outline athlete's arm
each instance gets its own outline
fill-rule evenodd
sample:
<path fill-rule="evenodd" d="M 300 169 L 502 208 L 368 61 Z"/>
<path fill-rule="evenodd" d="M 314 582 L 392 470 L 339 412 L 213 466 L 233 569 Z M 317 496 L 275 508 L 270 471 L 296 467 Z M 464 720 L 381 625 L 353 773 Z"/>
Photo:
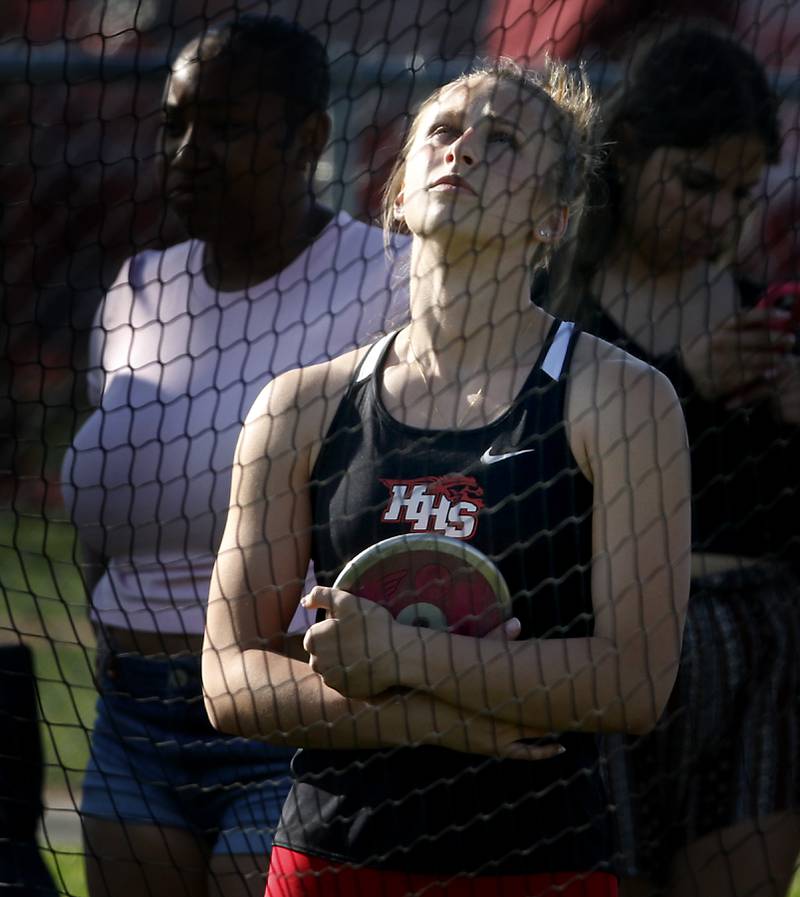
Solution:
<path fill-rule="evenodd" d="M 653 369 L 589 337 L 581 337 L 568 403 L 570 442 L 577 459 L 594 485 L 592 592 L 595 621 L 593 638 L 488 641 L 399 625 L 382 610 L 342 591 L 317 590 L 305 601 L 328 610 L 330 619 L 309 629 L 305 639 L 314 667 L 332 684 L 353 696 L 395 684 L 423 690 L 463 709 L 547 731 L 588 730 L 643 732 L 652 728 L 665 707 L 677 671 L 689 586 L 690 548 L 689 462 L 682 411 L 669 381 Z M 604 358 L 587 357 L 601 351 Z"/>
<path fill-rule="evenodd" d="M 431 695 L 398 693 L 379 696 L 367 702 L 351 699 L 328 687 L 307 663 L 286 656 L 285 633 L 299 601 L 310 552 L 312 518 L 309 497 L 309 475 L 317 447 L 328 426 L 358 356 L 357 352 L 331 363 L 283 375 L 266 388 L 248 416 L 237 447 L 228 517 L 211 584 L 203 654 L 203 680 L 206 706 L 210 719 L 221 730 L 278 743 L 308 747 L 365 748 L 386 745 L 428 743 L 470 752 L 535 759 L 552 755 L 554 748 L 531 749 L 515 742 L 534 733 L 517 726 L 474 717 Z"/>

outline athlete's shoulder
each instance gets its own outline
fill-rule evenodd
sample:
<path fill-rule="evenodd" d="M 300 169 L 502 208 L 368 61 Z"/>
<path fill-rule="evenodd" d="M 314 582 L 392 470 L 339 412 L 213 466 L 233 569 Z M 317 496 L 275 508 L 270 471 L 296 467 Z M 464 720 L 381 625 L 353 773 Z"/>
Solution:
<path fill-rule="evenodd" d="M 284 373 L 273 380 L 262 390 L 250 409 L 241 432 L 236 453 L 237 463 L 245 465 L 269 458 L 277 459 L 291 454 L 310 471 L 317 453 L 330 427 L 336 412 L 367 348 L 362 348 L 322 363 Z"/>
<path fill-rule="evenodd" d="M 582 330 L 576 343 L 571 373 L 576 382 L 594 389 L 598 397 L 602 396 L 607 397 L 609 393 L 624 393 L 635 388 L 665 390 L 669 393 L 675 393 L 668 379 L 651 365 L 617 346 Z"/>
<path fill-rule="evenodd" d="M 653 422 L 657 428 L 666 427 L 686 431 L 679 399 L 669 379 L 654 367 L 620 348 L 590 334 L 581 333 L 576 346 L 571 373 L 572 380 L 568 416 L 572 425 L 585 434 L 587 442 L 611 443 L 630 436 Z"/>
<path fill-rule="evenodd" d="M 361 360 L 371 347 L 367 346 L 352 350 L 331 360 L 285 372 L 266 385 L 253 404 L 247 416 L 247 424 L 266 418 L 273 420 L 281 419 L 285 422 L 302 420 L 321 415 L 323 420 L 328 417 L 331 407 L 335 410 L 356 374 Z"/>
<path fill-rule="evenodd" d="M 686 429 L 680 402 L 670 381 L 652 366 L 604 340 L 582 332 L 577 340 L 570 372 L 570 383 L 565 419 L 568 425 L 572 451 L 586 477 L 593 482 L 598 471 L 618 457 L 619 448 L 626 445 L 635 446 L 640 456 L 643 445 L 651 449 L 656 444 L 679 446 L 684 450 L 687 444 Z"/>

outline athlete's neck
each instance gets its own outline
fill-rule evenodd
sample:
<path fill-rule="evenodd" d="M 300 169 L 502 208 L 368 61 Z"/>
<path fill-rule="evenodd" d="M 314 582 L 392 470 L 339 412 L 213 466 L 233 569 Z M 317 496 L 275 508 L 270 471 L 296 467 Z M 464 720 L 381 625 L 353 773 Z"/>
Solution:
<path fill-rule="evenodd" d="M 452 246 L 444 247 L 437 241 L 415 239 L 412 245 L 410 284 L 411 324 L 407 333 L 415 355 L 432 375 L 450 380 L 501 367 L 511 361 L 518 366 L 525 355 L 537 354 L 553 319 L 530 302 L 531 274 L 524 253 L 517 259 L 511 259 L 508 252 L 480 251 Z"/>

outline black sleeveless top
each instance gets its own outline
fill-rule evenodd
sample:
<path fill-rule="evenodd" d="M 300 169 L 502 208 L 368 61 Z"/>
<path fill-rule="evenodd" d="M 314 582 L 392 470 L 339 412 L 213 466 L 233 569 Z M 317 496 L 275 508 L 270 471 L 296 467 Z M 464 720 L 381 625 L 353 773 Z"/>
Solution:
<path fill-rule="evenodd" d="M 800 538 L 800 428 L 777 422 L 766 403 L 730 411 L 723 400 L 706 400 L 696 392 L 693 382 L 676 355 L 653 357 L 626 335 L 592 296 L 582 303 L 581 322 L 585 329 L 656 367 L 670 379 L 682 403 L 690 445 L 692 484 L 692 542 L 694 551 L 721 553 L 756 559 L 778 559 L 798 565 Z M 739 285 L 745 307 L 752 305 L 757 291 L 742 281 Z"/>
<path fill-rule="evenodd" d="M 402 424 L 388 414 L 380 397 L 380 370 L 395 333 L 375 345 L 366 356 L 335 416 L 312 475 L 313 559 L 318 582 L 329 585 L 346 562 L 370 544 L 400 533 L 437 532 L 467 541 L 494 559 L 507 581 L 524 638 L 586 637 L 594 631 L 590 585 L 592 488 L 572 457 L 564 425 L 566 374 L 578 333 L 571 324 L 555 322 L 540 356 L 515 402 L 500 418 L 484 427 L 466 430 L 425 430 Z M 296 780 L 285 806 L 275 843 L 295 850 L 373 867 L 436 874 L 514 874 L 544 871 L 582 871 L 604 868 L 611 852 L 605 792 L 598 767 L 596 740 L 593 735 L 570 733 L 558 738 L 568 750 L 557 758 L 535 762 L 503 760 L 426 746 L 344 751 L 300 750 L 291 764 Z"/>

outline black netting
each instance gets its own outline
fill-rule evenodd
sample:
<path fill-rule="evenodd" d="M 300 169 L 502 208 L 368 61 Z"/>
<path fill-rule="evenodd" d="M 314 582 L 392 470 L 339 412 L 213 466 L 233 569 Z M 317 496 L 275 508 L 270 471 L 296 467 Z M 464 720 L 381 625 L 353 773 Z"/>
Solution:
<path fill-rule="evenodd" d="M 5 0 L 0 11 L 1 163 L 0 468 L 0 886 L 15 894 L 281 895 L 627 895 L 799 897 L 791 878 L 800 846 L 799 481 L 798 4 L 764 0 L 652 3 L 579 0 L 375 2 L 224 0 Z M 390 538 L 372 567 L 362 552 Z"/>

